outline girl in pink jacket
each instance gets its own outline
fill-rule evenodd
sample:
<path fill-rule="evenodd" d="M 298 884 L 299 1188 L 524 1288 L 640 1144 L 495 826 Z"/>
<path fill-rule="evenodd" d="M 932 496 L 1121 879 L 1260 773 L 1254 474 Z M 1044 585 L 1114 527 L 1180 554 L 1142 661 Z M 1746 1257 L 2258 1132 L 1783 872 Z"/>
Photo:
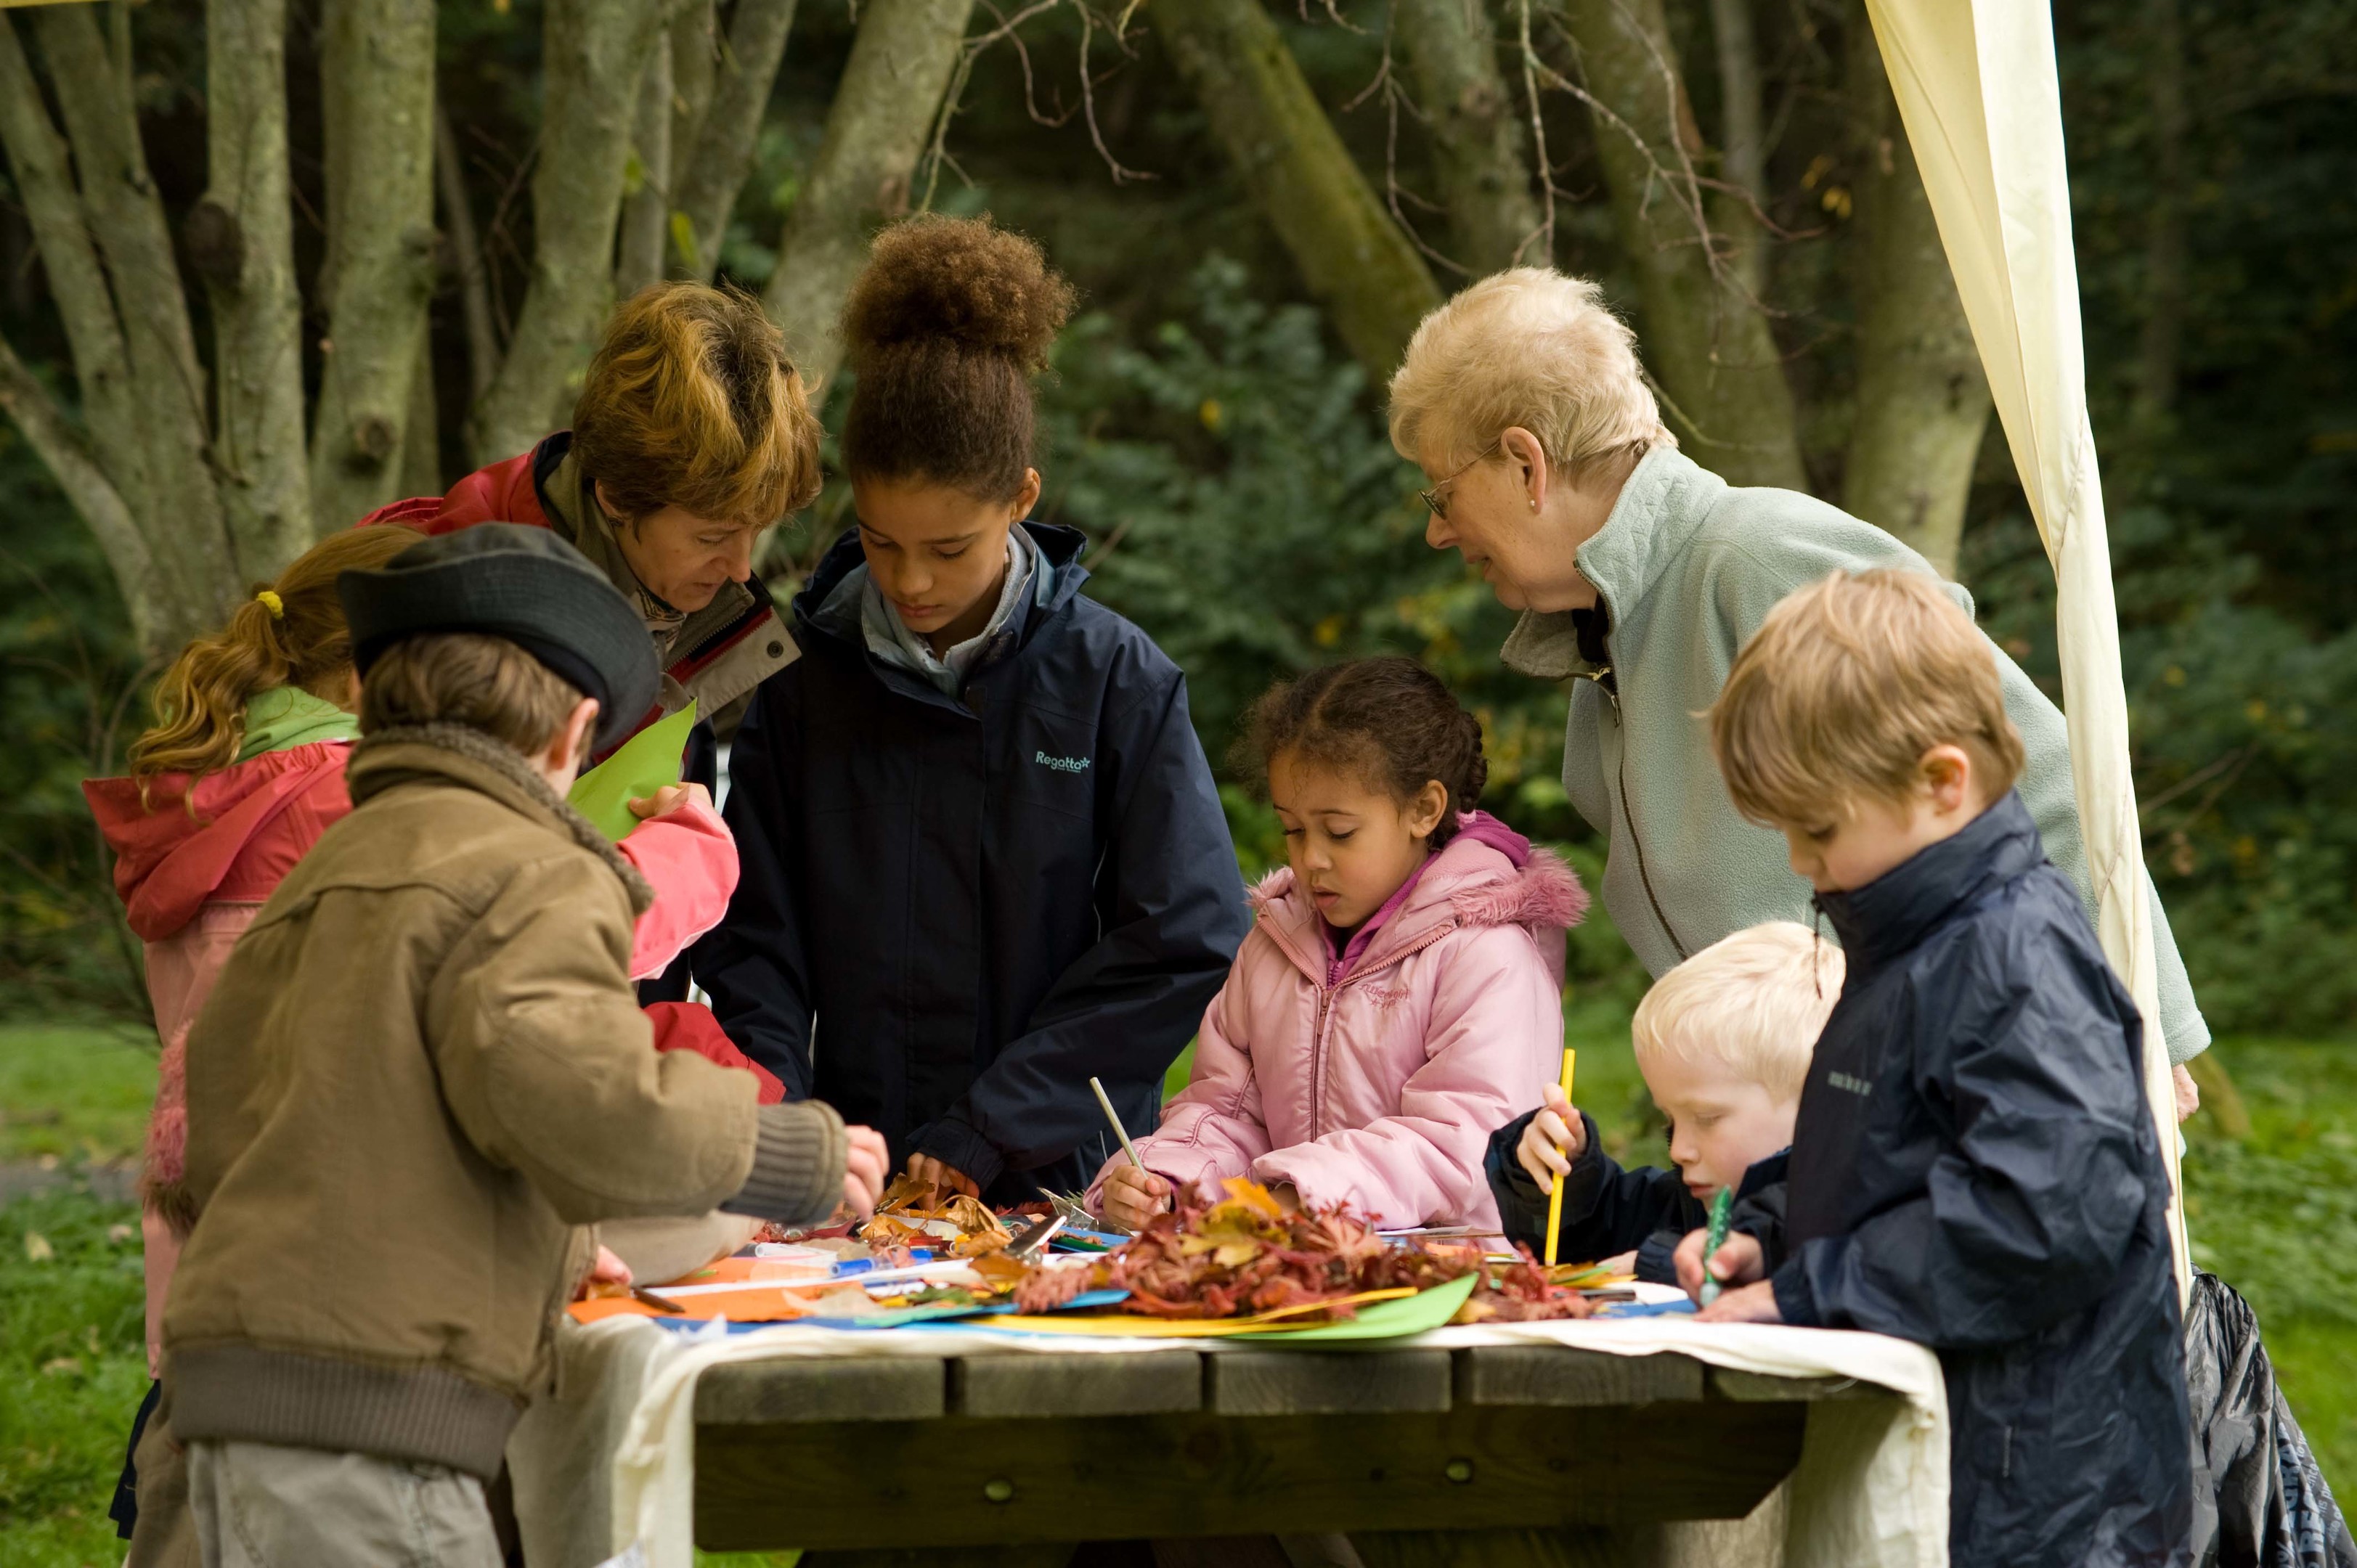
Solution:
<path fill-rule="evenodd" d="M 1214 1189 L 1222 1177 L 1254 1177 L 1305 1207 L 1341 1204 L 1388 1227 L 1498 1223 L 1482 1169 L 1488 1134 L 1537 1101 L 1560 1064 L 1564 932 L 1584 914 L 1587 897 L 1567 866 L 1474 807 L 1485 779 L 1480 725 L 1431 673 L 1408 659 L 1348 662 L 1275 688 L 1255 705 L 1241 751 L 1263 770 L 1285 832 L 1288 863 L 1253 890 L 1257 922 L 1202 1022 L 1189 1087 L 1166 1108 L 1160 1130 L 1138 1144 L 1142 1172 L 1118 1155 L 1101 1170 L 1088 1199 L 1097 1213 L 1135 1228 L 1189 1182 Z"/>

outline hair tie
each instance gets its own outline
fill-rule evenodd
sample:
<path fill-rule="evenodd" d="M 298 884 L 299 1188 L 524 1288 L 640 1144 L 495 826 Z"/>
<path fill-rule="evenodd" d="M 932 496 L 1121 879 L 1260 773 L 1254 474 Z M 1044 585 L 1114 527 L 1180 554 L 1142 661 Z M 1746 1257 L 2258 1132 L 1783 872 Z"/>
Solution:
<path fill-rule="evenodd" d="M 255 601 L 263 605 L 274 620 L 283 620 L 285 612 L 283 600 L 280 595 L 269 588 L 263 588 L 254 595 Z"/>

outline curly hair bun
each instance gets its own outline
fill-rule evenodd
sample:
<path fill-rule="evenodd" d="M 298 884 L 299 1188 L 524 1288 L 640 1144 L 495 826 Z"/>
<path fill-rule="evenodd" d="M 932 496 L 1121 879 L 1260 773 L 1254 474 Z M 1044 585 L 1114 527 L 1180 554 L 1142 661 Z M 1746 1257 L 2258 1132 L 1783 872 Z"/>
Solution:
<path fill-rule="evenodd" d="M 1034 456 L 1037 401 L 1030 378 L 1047 367 L 1049 348 L 1073 309 L 1075 295 L 1031 240 L 995 228 L 990 220 L 920 215 L 887 228 L 873 242 L 869 261 L 849 293 L 842 323 L 855 384 L 839 440 L 852 480 L 919 480 L 952 486 L 989 500 L 1010 499 L 1023 491 Z"/>
<path fill-rule="evenodd" d="M 948 340 L 974 349 L 1006 355 L 1030 372 L 1045 369 L 1048 349 L 1074 309 L 1074 290 L 1052 270 L 1036 242 L 996 227 L 987 215 L 969 220 L 924 213 L 884 229 L 873 242 L 869 262 L 852 289 L 844 310 L 844 332 L 856 363 L 876 349 L 900 344 Z"/>

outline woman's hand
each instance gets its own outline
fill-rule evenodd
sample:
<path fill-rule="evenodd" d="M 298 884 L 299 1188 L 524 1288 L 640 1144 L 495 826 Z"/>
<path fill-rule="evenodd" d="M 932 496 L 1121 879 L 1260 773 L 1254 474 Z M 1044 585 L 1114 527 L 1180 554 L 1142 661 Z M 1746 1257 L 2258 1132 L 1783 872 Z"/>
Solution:
<path fill-rule="evenodd" d="M 963 1173 L 933 1156 L 922 1154 L 913 1154 L 908 1163 L 907 1174 L 938 1189 L 944 1189 L 979 1199 L 980 1194 L 978 1185 Z"/>
<path fill-rule="evenodd" d="M 1173 1192 L 1172 1185 L 1161 1176 L 1130 1165 L 1118 1165 L 1107 1176 L 1100 1195 L 1098 1216 L 1134 1231 L 1142 1230 L 1154 1216 L 1168 1207 Z"/>
<path fill-rule="evenodd" d="M 1723 1293 L 1709 1305 L 1699 1310 L 1695 1320 L 1702 1322 L 1749 1323 L 1782 1323 L 1770 1282 L 1760 1281 Z"/>
<path fill-rule="evenodd" d="M 844 1202 L 860 1220 L 872 1217 L 888 1173 L 888 1150 L 884 1135 L 866 1126 L 846 1126 L 847 1146 L 843 1188 Z"/>
<path fill-rule="evenodd" d="M 2172 1080 L 2177 1121 L 2181 1124 L 2201 1108 L 2201 1097 L 2199 1088 L 2187 1068 L 2180 1064 L 2172 1069 Z"/>
<path fill-rule="evenodd" d="M 1708 1261 L 1708 1276 L 1724 1286 L 1745 1285 L 1762 1280 L 1765 1273 L 1763 1253 L 1757 1239 L 1745 1233 L 1733 1233 Z M 1675 1250 L 1674 1258 L 1678 1284 L 1698 1304 L 1705 1277 L 1704 1249 L 1707 1240 L 1707 1230 L 1698 1229 L 1686 1233 Z"/>
<path fill-rule="evenodd" d="M 1543 1107 L 1529 1122 L 1517 1147 L 1517 1161 L 1541 1188 L 1550 1187 L 1556 1174 L 1567 1175 L 1571 1166 L 1585 1152 L 1585 1121 L 1573 1109 L 1558 1084 L 1545 1085 Z"/>
<path fill-rule="evenodd" d="M 574 1300 L 587 1300 L 594 1297 L 625 1294 L 632 1282 L 631 1270 L 619 1256 L 601 1244 L 592 1266 L 575 1292 Z"/>
<path fill-rule="evenodd" d="M 653 796 L 631 800 L 627 804 L 632 814 L 642 820 L 651 820 L 671 815 L 692 805 L 711 808 L 710 794 L 702 784 L 691 782 L 660 788 Z"/>

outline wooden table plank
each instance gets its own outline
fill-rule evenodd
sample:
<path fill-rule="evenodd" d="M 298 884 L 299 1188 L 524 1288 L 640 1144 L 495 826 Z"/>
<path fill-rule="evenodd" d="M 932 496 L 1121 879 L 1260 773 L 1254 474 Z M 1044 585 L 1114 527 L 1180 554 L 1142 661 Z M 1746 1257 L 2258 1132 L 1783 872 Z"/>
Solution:
<path fill-rule="evenodd" d="M 1634 1405 L 1663 1402 L 1698 1402 L 1705 1397 L 1704 1366 L 1692 1358 L 1670 1353 L 1631 1357 L 1546 1345 L 1475 1348 L 1456 1352 L 1454 1395 L 1458 1403 L 1473 1405 L 1540 1406 Z"/>
<path fill-rule="evenodd" d="M 1101 1539 L 1110 1532 L 1152 1538 L 1268 1531 L 1420 1530 L 1637 1524 L 1669 1518 L 1738 1518 L 1749 1513 L 1798 1460 L 1807 1405 L 1706 1400 L 1671 1420 L 1647 1419 L 1628 1407 L 1491 1407 L 1441 1412 L 1235 1417 L 1203 1412 L 1060 1420 L 968 1418 L 701 1426 L 698 1435 L 695 1511 L 698 1543 L 711 1550 L 899 1549 Z M 1214 1374 L 1243 1357 L 1217 1357 Z"/>
<path fill-rule="evenodd" d="M 1202 1355 L 1191 1348 L 1136 1354 L 1043 1353 L 1015 1351 L 995 1355 L 967 1355 L 952 1363 L 950 1370 L 951 1410 L 974 1417 L 1104 1416 L 1190 1412 L 1202 1409 L 1204 1377 Z"/>
<path fill-rule="evenodd" d="M 942 1358 L 894 1357 L 865 1359 L 785 1359 L 720 1365 L 704 1371 L 696 1386 L 695 1419 L 700 1427 L 752 1423 L 920 1421 L 942 1415 L 946 1408 L 947 1369 Z"/>
<path fill-rule="evenodd" d="M 1715 1366 L 1708 1370 L 1713 1393 L 1726 1400 L 1757 1402 L 1899 1399 L 1900 1395 L 1879 1385 L 1849 1378 L 1824 1377 L 1782 1377 Z"/>
<path fill-rule="evenodd" d="M 1205 1407 L 1223 1414 L 1262 1416 L 1447 1411 L 1450 1407 L 1452 1373 L 1448 1351 L 1434 1349 L 1376 1351 L 1289 1351 L 1253 1349 L 1207 1354 Z"/>

